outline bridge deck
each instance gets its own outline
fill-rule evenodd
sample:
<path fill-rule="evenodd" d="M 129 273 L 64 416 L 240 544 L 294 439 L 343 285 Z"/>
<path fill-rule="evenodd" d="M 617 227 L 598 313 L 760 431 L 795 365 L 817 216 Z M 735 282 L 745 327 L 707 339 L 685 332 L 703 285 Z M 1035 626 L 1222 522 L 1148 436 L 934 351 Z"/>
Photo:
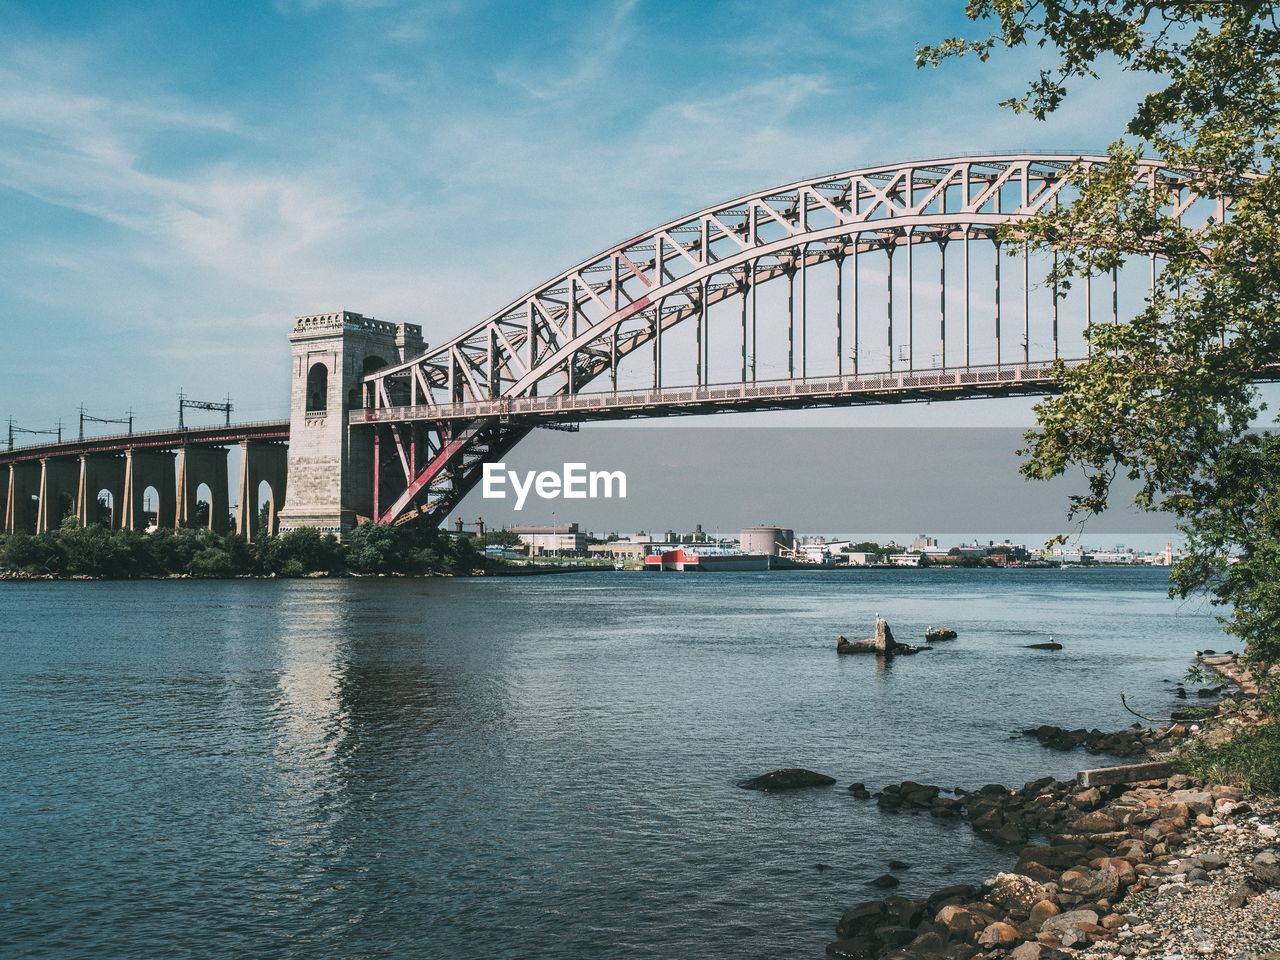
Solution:
<path fill-rule="evenodd" d="M 614 392 L 610 391 L 543 397 L 499 398 L 488 401 L 363 409 L 350 412 L 352 425 L 415 421 L 467 420 L 488 417 L 534 422 L 569 418 L 600 420 L 813 406 L 834 406 L 1019 395 L 1041 395 L 1053 391 L 1053 366 L 1049 362 L 844 376 Z M 1068 366 L 1078 365 L 1082 360 L 1066 360 Z"/>
<path fill-rule="evenodd" d="M 186 446 L 227 446 L 248 440 L 261 441 L 288 441 L 290 425 L 287 421 L 267 421 L 210 427 L 200 427 L 104 436 L 33 445 L 0 451 L 0 465 L 50 458 L 119 452 L 129 449 L 174 449 Z"/>

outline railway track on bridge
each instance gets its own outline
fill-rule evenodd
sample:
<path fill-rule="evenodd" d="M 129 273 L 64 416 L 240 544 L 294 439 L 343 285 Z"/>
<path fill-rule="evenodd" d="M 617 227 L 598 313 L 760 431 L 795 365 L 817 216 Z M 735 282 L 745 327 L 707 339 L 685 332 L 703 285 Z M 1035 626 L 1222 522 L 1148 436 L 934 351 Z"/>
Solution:
<path fill-rule="evenodd" d="M 93 454 L 123 453 L 128 450 L 170 450 L 188 446 L 228 446 L 247 441 L 288 441 L 290 432 L 289 421 L 260 421 L 223 426 L 199 427 L 130 433 L 20 446 L 0 451 L 0 465 Z"/>

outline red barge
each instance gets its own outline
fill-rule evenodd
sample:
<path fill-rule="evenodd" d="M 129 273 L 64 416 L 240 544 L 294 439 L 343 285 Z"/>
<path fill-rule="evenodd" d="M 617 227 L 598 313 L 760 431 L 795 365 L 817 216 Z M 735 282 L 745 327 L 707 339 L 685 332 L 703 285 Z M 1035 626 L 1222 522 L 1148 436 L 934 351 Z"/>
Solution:
<path fill-rule="evenodd" d="M 711 550 L 696 550 L 679 547 L 648 555 L 645 559 L 645 571 L 701 572 L 723 572 L 766 571 L 770 569 L 770 556 L 765 554 L 730 553 Z"/>

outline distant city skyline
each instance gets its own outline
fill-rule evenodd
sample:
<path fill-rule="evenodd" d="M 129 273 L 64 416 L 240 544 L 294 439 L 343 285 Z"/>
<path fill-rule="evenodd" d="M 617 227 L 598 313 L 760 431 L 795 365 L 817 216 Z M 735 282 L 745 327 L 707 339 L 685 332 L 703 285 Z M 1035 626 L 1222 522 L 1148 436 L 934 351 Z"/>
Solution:
<path fill-rule="evenodd" d="M 1157 553 L 1170 544 L 1176 552 L 1183 547 L 1183 538 L 1177 534 L 1141 533 L 1124 535 L 1090 534 L 1086 531 L 1083 535 L 1071 534 L 1062 550 L 1109 551 L 1119 548 L 1130 548 L 1141 553 Z M 998 545 L 1007 541 L 1038 553 L 1053 534 L 1045 532 L 1012 536 L 1004 534 L 974 533 L 949 535 L 939 538 L 941 548 L 975 543 L 985 545 L 989 543 Z M 819 537 L 831 542 L 850 540 L 854 542 L 873 541 L 883 545 L 894 543 L 911 550 L 911 540 L 920 533 L 883 533 L 816 531 L 795 530 L 798 539 Z M 587 534 L 600 538 L 616 532 L 624 537 L 641 531 L 613 531 L 586 530 Z M 733 531 L 708 531 L 714 539 L 734 540 L 739 535 Z M 668 530 L 645 531 L 660 539 Z M 685 534 L 691 531 L 674 531 Z"/>
<path fill-rule="evenodd" d="M 552 512 L 564 523 L 575 521 L 591 531 L 690 530 L 700 522 L 706 531 L 734 534 L 742 527 L 766 522 L 794 529 L 798 534 L 893 530 L 942 536 L 978 533 L 993 537 L 1075 533 L 1065 516 L 1068 495 L 1083 488 L 1078 480 L 1027 483 L 1017 472 L 1021 430 L 1005 428 L 934 428 L 873 429 L 744 427 L 737 429 L 654 425 L 642 430 L 596 424 L 577 433 L 537 430 L 504 458 L 512 470 L 559 470 L 565 462 L 586 461 L 591 469 L 624 470 L 627 475 L 627 499 L 530 499 L 522 511 L 513 510 L 511 500 L 484 499 L 477 489 L 452 514 L 469 525 L 482 516 L 489 527 L 550 524 Z M 1131 506 L 1132 485 L 1119 481 L 1115 491 L 1115 509 L 1089 522 L 1086 535 L 1109 542 L 1139 535 L 1156 537 L 1161 546 L 1174 535 L 1172 517 L 1140 512 Z"/>

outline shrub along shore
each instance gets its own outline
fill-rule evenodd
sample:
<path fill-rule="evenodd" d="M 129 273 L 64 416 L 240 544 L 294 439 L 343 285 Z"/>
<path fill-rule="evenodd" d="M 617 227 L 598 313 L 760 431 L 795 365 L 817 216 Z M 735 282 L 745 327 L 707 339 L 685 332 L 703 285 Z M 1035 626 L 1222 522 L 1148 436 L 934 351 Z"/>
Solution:
<path fill-rule="evenodd" d="M 59 529 L 38 535 L 18 534 L 0 535 L 0 578 L 55 577 L 126 579 L 180 576 L 211 578 L 329 575 L 397 575 L 470 574 L 487 566 L 483 557 L 466 538 L 454 538 L 438 530 L 412 524 L 401 526 L 364 524 L 356 528 L 347 542 L 305 528 L 248 542 L 237 536 L 220 534 L 207 530 L 157 530 L 149 533 L 109 529 L 98 525 L 80 526 L 72 518 Z"/>

